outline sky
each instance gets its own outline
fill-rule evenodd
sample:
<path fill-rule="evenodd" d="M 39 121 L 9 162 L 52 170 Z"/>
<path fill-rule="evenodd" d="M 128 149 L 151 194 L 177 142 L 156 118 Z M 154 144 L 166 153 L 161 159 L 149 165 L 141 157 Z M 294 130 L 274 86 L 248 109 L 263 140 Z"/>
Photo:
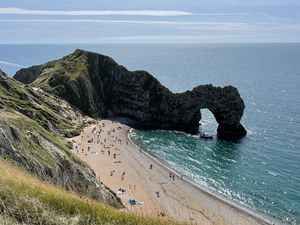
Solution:
<path fill-rule="evenodd" d="M 300 0 L 179 0 L 75 0 L 0 0 L 0 44 L 21 44 L 28 43 L 32 44 L 47 43 L 82 43 L 86 44 L 107 43 L 196 43 L 277 42 L 300 42 Z"/>

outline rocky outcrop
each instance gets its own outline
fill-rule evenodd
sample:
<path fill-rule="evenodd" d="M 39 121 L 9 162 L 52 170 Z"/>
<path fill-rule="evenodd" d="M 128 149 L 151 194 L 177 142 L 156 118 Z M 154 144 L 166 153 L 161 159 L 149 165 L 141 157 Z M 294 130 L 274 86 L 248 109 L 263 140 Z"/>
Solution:
<path fill-rule="evenodd" d="M 122 116 L 131 118 L 138 122 L 147 128 L 177 130 L 193 133 L 197 132 L 201 116 L 200 109 L 207 108 L 212 112 L 219 124 L 218 131 L 219 137 L 225 139 L 235 139 L 244 136 L 247 132 L 240 123 L 245 108 L 244 103 L 237 89 L 231 86 L 222 87 L 215 87 L 211 85 L 201 85 L 190 91 L 178 94 L 173 93 L 161 84 L 158 80 L 148 73 L 144 71 L 129 71 L 124 67 L 118 64 L 112 59 L 106 56 L 81 50 L 76 50 L 75 52 L 58 60 L 41 65 L 19 70 L 14 77 L 15 79 L 55 94 L 65 99 L 88 115 L 94 117 L 101 117 Z"/>
<path fill-rule="evenodd" d="M 84 121 L 89 119 L 83 116 L 66 102 L 59 98 L 53 96 L 40 90 L 29 87 L 18 82 L 7 76 L 0 69 L 0 160 L 4 159 L 16 165 L 24 168 L 31 173 L 43 180 L 85 196 L 108 203 L 113 206 L 121 208 L 122 205 L 118 197 L 110 190 L 97 180 L 94 172 L 84 163 L 75 157 L 70 151 L 70 145 L 63 136 L 78 134 Z"/>

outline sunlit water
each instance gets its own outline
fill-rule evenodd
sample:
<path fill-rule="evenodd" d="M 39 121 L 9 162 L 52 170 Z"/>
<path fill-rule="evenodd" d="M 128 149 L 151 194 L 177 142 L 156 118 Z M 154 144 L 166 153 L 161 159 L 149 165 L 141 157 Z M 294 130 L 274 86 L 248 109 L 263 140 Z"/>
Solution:
<path fill-rule="evenodd" d="M 300 104 L 300 44 L 294 44 L 211 44 L 209 45 L 72 45 L 0 45 L 0 67 L 12 75 L 18 68 L 14 66 L 1 64 L 1 61 L 24 65 L 39 64 L 51 59 L 59 58 L 79 47 L 110 55 L 129 69 L 143 69 L 147 70 L 159 79 L 162 83 L 175 92 L 180 92 L 200 84 L 210 84 L 223 86 L 229 84 L 236 86 L 245 102 L 246 106 L 245 112 L 242 122 L 248 131 L 248 135 L 240 141 L 236 143 L 213 140 L 202 140 L 197 137 L 178 132 L 158 131 L 138 131 L 134 132 L 134 138 L 137 143 L 198 183 L 206 186 L 226 197 L 257 211 L 267 214 L 287 223 L 296 224 L 300 223 Z M 208 110 L 203 111 L 202 131 L 215 135 L 217 125 L 212 115 Z"/>

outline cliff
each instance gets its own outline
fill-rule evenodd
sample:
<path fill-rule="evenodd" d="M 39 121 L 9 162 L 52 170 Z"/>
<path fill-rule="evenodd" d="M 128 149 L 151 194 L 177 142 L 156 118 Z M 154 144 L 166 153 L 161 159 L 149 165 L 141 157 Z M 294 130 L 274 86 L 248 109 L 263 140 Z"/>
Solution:
<path fill-rule="evenodd" d="M 81 115 L 81 113 L 64 100 L 53 96 L 37 88 L 33 88 L 18 82 L 7 76 L 0 69 L 0 162 L 3 158 L 13 164 L 23 168 L 43 180 L 65 189 L 78 193 L 80 195 L 89 197 L 96 200 L 100 200 L 116 207 L 122 207 L 122 205 L 114 193 L 98 182 L 93 171 L 87 165 L 76 158 L 70 151 L 70 143 L 67 142 L 65 137 L 73 136 L 79 133 L 86 120 L 86 124 L 89 119 Z"/>
<path fill-rule="evenodd" d="M 211 85 L 201 85 L 183 93 L 173 93 L 165 87 L 155 78 L 145 71 L 129 71 L 124 67 L 117 64 L 114 60 L 107 56 L 81 50 L 76 50 L 75 52 L 60 59 L 39 66 L 35 66 L 18 71 L 14 77 L 17 80 L 33 87 L 38 87 L 48 92 L 61 97 L 74 106 L 80 109 L 85 114 L 95 118 L 99 117 L 103 118 L 115 116 L 122 116 L 131 118 L 138 122 L 147 128 L 177 130 L 193 133 L 197 133 L 201 114 L 200 109 L 207 108 L 212 112 L 218 123 L 218 137 L 225 139 L 236 139 L 246 135 L 246 131 L 240 123 L 244 111 L 245 105 L 236 88 L 231 86 L 222 87 L 215 87 Z"/>

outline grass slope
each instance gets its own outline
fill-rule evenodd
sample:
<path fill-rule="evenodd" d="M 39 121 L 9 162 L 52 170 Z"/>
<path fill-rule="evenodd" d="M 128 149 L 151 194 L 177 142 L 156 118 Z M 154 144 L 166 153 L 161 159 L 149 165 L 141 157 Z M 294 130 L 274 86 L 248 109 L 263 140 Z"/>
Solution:
<path fill-rule="evenodd" d="M 40 180 L 19 168 L 15 167 L 0 159 L 0 224 L 9 225 L 7 224 L 55 225 L 74 224 L 78 225 L 99 224 L 116 225 L 114 224 L 131 225 L 136 225 L 140 224 L 151 225 L 173 225 L 180 224 L 173 221 L 157 219 L 146 217 L 140 217 L 124 212 L 119 211 L 111 207 L 89 199 L 81 197 L 75 194 L 58 188 L 48 183 L 40 181 Z"/>
<path fill-rule="evenodd" d="M 48 181 L 67 190 L 73 190 L 81 195 L 85 195 L 97 200 L 102 201 L 119 208 L 122 206 L 119 200 L 113 192 L 97 181 L 94 172 L 83 162 L 73 155 L 69 149 L 71 145 L 65 138 L 79 134 L 83 126 L 93 120 L 84 116 L 77 110 L 61 99 L 47 93 L 39 89 L 30 87 L 20 83 L 8 77 L 0 71 L 0 158 L 3 158 L 39 177 L 41 180 Z"/>
<path fill-rule="evenodd" d="M 75 110 L 64 108 L 64 103 L 45 92 L 40 90 L 36 90 L 26 85 L 24 85 L 4 75 L 2 75 L 0 70 L 0 106 L 3 108 L 7 108 L 15 110 L 32 119 L 39 123 L 41 126 L 50 131 L 54 131 L 68 137 L 74 136 L 79 134 L 82 126 L 74 123 L 70 117 L 73 115 L 68 115 L 68 112 Z"/>

